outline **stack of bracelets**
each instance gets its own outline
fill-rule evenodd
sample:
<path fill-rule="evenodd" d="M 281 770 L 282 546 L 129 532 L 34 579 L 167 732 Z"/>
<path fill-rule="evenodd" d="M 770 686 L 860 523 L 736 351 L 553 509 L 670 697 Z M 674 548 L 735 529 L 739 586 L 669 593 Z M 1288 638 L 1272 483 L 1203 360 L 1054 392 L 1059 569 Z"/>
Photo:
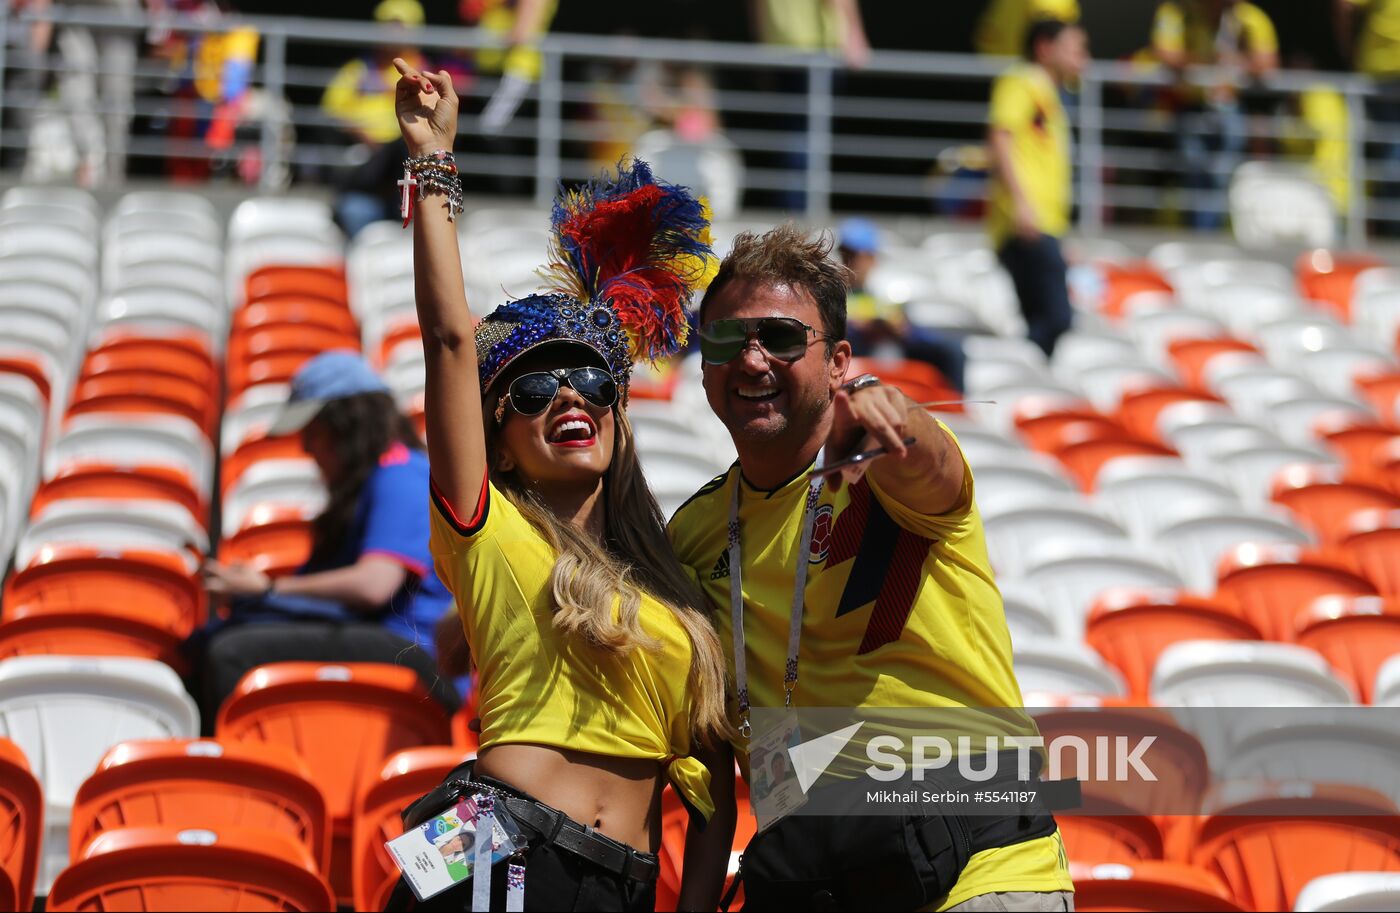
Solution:
<path fill-rule="evenodd" d="M 441 150 L 414 158 L 404 160 L 404 177 L 397 183 L 401 189 L 401 214 L 405 228 L 410 223 L 414 198 L 421 200 L 429 193 L 442 194 L 446 199 L 449 221 L 455 221 L 455 216 L 464 210 L 463 191 L 453 153 L 449 150 Z"/>

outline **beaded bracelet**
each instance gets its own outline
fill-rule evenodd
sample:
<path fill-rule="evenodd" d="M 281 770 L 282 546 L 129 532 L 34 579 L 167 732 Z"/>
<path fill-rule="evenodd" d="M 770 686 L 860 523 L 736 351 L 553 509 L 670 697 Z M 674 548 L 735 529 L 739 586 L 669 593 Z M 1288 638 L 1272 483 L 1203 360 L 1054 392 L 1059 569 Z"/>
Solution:
<path fill-rule="evenodd" d="M 421 200 L 429 193 L 442 194 L 446 199 L 449 221 L 455 221 L 455 216 L 464 211 L 463 191 L 453 153 L 449 150 L 440 150 L 426 155 L 405 159 L 403 163 L 404 172 L 402 179 L 397 182 L 401 192 L 401 213 L 404 228 L 410 223 L 415 199 Z"/>

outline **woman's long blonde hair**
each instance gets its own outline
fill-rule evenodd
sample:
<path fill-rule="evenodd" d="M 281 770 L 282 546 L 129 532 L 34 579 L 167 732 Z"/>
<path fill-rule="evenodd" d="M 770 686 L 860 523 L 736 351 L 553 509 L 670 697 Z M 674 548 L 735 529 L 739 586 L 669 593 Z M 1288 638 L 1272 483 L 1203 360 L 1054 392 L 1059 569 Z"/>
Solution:
<path fill-rule="evenodd" d="M 553 621 L 557 630 L 620 658 L 635 649 L 655 649 L 657 642 L 644 631 L 639 618 L 643 591 L 668 607 L 687 633 L 692 652 L 687 691 L 693 698 L 692 735 L 711 746 L 732 736 L 725 708 L 725 660 L 702 593 L 685 573 L 671 547 L 661 510 L 641 471 L 631 427 L 623 407 L 614 407 L 615 431 L 612 459 L 603 479 L 604 541 L 591 539 L 571 524 L 563 521 L 512 472 L 491 468 L 492 483 L 513 503 L 559 555 L 549 579 L 555 611 Z M 488 421 L 488 449 L 498 447 L 498 426 Z"/>

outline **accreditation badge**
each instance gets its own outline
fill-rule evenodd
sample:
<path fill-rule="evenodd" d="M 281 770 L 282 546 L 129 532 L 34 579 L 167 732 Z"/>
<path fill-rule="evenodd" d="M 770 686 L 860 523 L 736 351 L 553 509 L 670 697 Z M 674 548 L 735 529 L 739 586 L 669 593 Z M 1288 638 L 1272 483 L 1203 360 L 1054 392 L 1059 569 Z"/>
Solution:
<path fill-rule="evenodd" d="M 749 746 L 749 783 L 751 803 L 756 819 L 757 830 L 762 831 L 807 803 L 807 796 L 798 779 L 790 749 L 800 746 L 803 741 L 796 713 L 783 713 L 779 725 L 756 733 Z"/>

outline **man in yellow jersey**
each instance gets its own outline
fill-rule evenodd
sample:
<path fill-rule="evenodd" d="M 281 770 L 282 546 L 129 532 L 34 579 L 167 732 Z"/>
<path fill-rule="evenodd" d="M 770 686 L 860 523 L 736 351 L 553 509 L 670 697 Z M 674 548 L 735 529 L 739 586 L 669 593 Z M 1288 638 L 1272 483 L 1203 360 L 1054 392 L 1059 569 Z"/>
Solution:
<path fill-rule="evenodd" d="M 993 87 L 989 116 L 989 141 L 993 166 L 987 222 L 998 256 L 1012 278 L 1031 340 L 1050 355 L 1059 336 L 1071 327 L 1072 313 L 1066 281 L 1067 271 L 1059 240 L 1070 227 L 1071 175 L 1069 124 L 1060 96 L 1060 89 L 1077 78 L 1089 60 L 1084 30 L 1057 20 L 1040 20 L 1032 26 L 1027 37 L 1026 60 L 999 77 Z"/>
<path fill-rule="evenodd" d="M 990 568 L 970 471 L 951 432 L 897 390 L 868 376 L 847 380 L 851 351 L 845 336 L 849 272 L 830 258 L 830 242 L 810 239 L 789 223 L 761 236 L 740 234 L 700 305 L 700 343 L 707 400 L 731 433 L 740 460 L 680 508 L 669 525 L 677 556 L 694 570 L 714 609 L 735 687 L 736 749 L 746 770 L 750 744 L 744 733 L 748 708 L 916 708 L 920 711 L 1021 707 L 1004 610 Z M 915 816 L 788 816 L 753 838 L 741 864 L 746 910 L 817 909 L 1071 910 L 1073 887 L 1053 817 L 1036 805 L 1022 815 L 957 817 L 966 838 L 952 842 L 953 820 L 934 809 Z M 814 465 L 880 445 L 891 451 L 860 476 L 809 477 Z M 770 875 L 775 866 L 793 872 L 781 881 Z"/>
<path fill-rule="evenodd" d="M 1400 131 L 1400 0 L 1334 0 L 1337 35 L 1344 57 L 1351 61 L 1356 70 L 1371 77 L 1376 83 L 1377 95 L 1368 100 L 1367 111 L 1369 118 L 1390 131 Z M 1380 141 L 1382 159 L 1393 166 L 1400 161 L 1400 141 Z M 1395 197 L 1400 188 L 1395 181 L 1379 182 L 1381 194 L 1389 198 Z M 1363 14 L 1359 24 L 1356 16 L 1359 11 Z M 1392 228 L 1386 233 L 1395 234 L 1397 229 Z"/>
<path fill-rule="evenodd" d="M 1028 31 L 1033 23 L 1042 19 L 1055 19 L 1069 23 L 1078 23 L 1081 14 L 1078 0 L 991 0 L 979 21 L 974 36 L 974 46 L 980 54 L 1012 57 L 1022 53 Z"/>
<path fill-rule="evenodd" d="M 1278 39 L 1273 24 L 1262 8 L 1244 0 L 1166 0 L 1157 9 L 1152 30 L 1152 51 L 1160 62 L 1180 77 L 1188 66 L 1203 65 L 1221 67 L 1226 78 L 1205 90 L 1183 85 L 1177 89 L 1178 118 L 1175 133 L 1186 185 L 1193 191 L 1192 222 L 1196 228 L 1213 229 L 1224 223 L 1224 189 L 1242 157 L 1246 140 L 1246 127 L 1234 80 L 1242 76 L 1256 80 L 1278 69 Z"/>

